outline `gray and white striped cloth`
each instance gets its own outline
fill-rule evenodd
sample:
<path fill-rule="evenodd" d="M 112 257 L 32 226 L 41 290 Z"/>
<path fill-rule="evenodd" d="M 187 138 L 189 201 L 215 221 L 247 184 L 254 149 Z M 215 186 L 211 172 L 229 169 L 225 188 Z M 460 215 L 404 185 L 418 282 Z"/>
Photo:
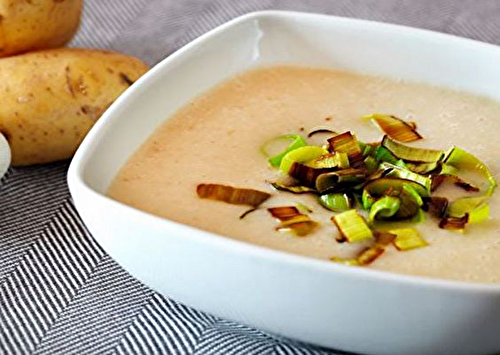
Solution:
<path fill-rule="evenodd" d="M 67 162 L 50 165 L 11 170 L 1 182 L 0 201 L 0 354 L 213 354 L 314 354 L 339 353 L 284 339 L 185 307 L 154 292 L 130 276 L 102 250 L 84 228 L 71 202 L 66 183 Z M 136 55 L 152 65 L 201 34 L 234 17 L 252 11 L 268 9 L 282 9 L 317 12 L 397 23 L 440 31 L 500 44 L 500 1 L 495 0 L 110 0 L 86 0 L 82 28 L 71 45 L 106 48 Z"/>

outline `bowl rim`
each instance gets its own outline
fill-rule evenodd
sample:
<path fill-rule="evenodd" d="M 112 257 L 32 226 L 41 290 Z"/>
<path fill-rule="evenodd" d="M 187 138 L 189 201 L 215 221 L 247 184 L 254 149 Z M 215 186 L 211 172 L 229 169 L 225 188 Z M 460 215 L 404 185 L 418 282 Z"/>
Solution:
<path fill-rule="evenodd" d="M 479 283 L 473 282 L 403 274 L 367 268 L 356 268 L 328 261 L 286 252 L 237 240 L 151 214 L 115 200 L 97 191 L 84 181 L 84 173 L 87 163 L 95 153 L 97 142 L 104 138 L 109 128 L 114 125 L 113 116 L 120 115 L 119 109 L 126 101 L 132 101 L 147 88 L 149 82 L 159 73 L 165 70 L 195 48 L 209 41 L 215 36 L 247 21 L 262 19 L 290 19 L 303 18 L 336 21 L 349 25 L 372 26 L 381 27 L 387 30 L 395 30 L 418 36 L 430 36 L 448 41 L 454 41 L 474 47 L 500 50 L 499 46 L 453 35 L 429 30 L 400 25 L 367 20 L 304 12 L 269 10 L 252 12 L 235 18 L 215 28 L 195 39 L 161 61 L 138 80 L 116 100 L 97 122 L 84 139 L 72 160 L 67 175 L 68 185 L 72 196 L 85 194 L 110 208 L 118 209 L 123 215 L 132 215 L 136 219 L 141 219 L 145 225 L 152 224 L 164 229 L 172 227 L 187 231 L 183 237 L 187 241 L 219 248 L 224 252 L 255 256 L 276 263 L 293 265 L 327 273 L 340 274 L 363 280 L 374 280 L 400 284 L 401 285 L 432 288 L 438 290 L 500 295 L 500 284 Z M 175 237 L 172 233 L 169 237 Z"/>

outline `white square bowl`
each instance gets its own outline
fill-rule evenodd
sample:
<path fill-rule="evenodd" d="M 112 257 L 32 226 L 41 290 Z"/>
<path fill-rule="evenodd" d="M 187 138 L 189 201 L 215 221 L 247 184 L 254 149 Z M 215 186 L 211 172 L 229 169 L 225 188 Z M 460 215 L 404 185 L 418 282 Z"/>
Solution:
<path fill-rule="evenodd" d="M 362 353 L 385 354 L 483 354 L 500 351 L 500 286 L 463 283 L 407 276 L 344 266 L 272 250 L 236 241 L 151 215 L 127 206 L 105 196 L 106 189 L 121 166 L 161 123 L 192 98 L 231 76 L 251 68 L 276 64 L 292 64 L 329 67 L 411 80 L 463 90 L 500 99 L 500 47 L 432 32 L 372 22 L 319 15 L 284 12 L 259 12 L 240 17 L 202 36 L 166 59 L 143 77 L 108 110 L 88 135 L 73 159 L 68 175 L 70 189 L 77 208 L 87 226 L 101 246 L 131 274 L 157 291 L 189 306 L 281 335 L 328 347 Z"/>

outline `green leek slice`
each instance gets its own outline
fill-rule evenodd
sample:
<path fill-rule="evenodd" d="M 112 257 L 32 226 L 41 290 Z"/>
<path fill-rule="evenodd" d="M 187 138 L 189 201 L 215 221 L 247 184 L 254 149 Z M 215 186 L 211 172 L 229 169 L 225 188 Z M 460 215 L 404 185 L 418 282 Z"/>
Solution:
<path fill-rule="evenodd" d="M 496 188 L 497 184 L 496 180 L 491 172 L 485 164 L 473 155 L 459 148 L 455 147 L 448 151 L 444 160 L 444 163 L 452 166 L 458 169 L 468 169 L 476 171 L 480 173 L 484 176 L 487 181 L 489 185 L 486 191 L 486 195 L 491 196 Z"/>
<path fill-rule="evenodd" d="M 344 169 L 349 168 L 349 161 L 348 157 L 346 153 L 338 153 L 336 154 L 329 154 L 318 157 L 306 163 L 307 166 L 317 169 L 331 169 L 335 168 Z"/>
<path fill-rule="evenodd" d="M 288 153 L 296 149 L 307 145 L 306 141 L 299 135 L 289 134 L 290 135 L 285 135 L 274 138 L 267 142 L 261 147 L 261 151 L 268 159 L 269 164 L 274 167 L 279 167 L 281 163 L 283 157 Z M 280 153 L 271 157 L 268 151 L 271 145 L 280 141 L 291 141 L 291 143 Z"/>
<path fill-rule="evenodd" d="M 372 205 L 375 203 L 376 199 L 370 194 L 369 190 L 365 188 L 366 189 L 363 189 L 361 202 L 362 204 L 362 208 L 367 211 L 371 209 Z"/>
<path fill-rule="evenodd" d="M 429 197 L 430 195 L 429 191 L 421 185 L 411 180 L 402 179 L 398 178 L 392 178 L 385 177 L 373 180 L 367 182 L 364 188 L 371 195 L 375 197 L 379 197 L 388 193 L 391 192 L 395 195 L 399 194 L 403 190 L 403 186 L 408 185 L 414 189 L 421 197 Z"/>
<path fill-rule="evenodd" d="M 428 244 L 420 235 L 418 231 L 414 228 L 406 228 L 402 229 L 396 229 L 388 231 L 392 234 L 397 235 L 393 242 L 394 246 L 400 251 L 405 251 L 417 248 L 428 246 Z"/>
<path fill-rule="evenodd" d="M 321 205 L 327 209 L 336 212 L 340 212 L 348 210 L 352 208 L 352 203 L 351 199 L 347 194 L 339 193 L 332 193 L 326 194 L 320 196 L 318 200 Z"/>
<path fill-rule="evenodd" d="M 373 153 L 373 157 L 379 161 L 383 162 L 387 162 L 396 165 L 398 161 L 398 158 L 397 158 L 386 148 L 382 146 L 379 146 L 374 149 Z"/>
<path fill-rule="evenodd" d="M 427 163 L 414 163 L 408 162 L 410 163 L 406 163 L 406 167 L 410 170 L 415 173 L 422 174 L 427 174 L 436 170 L 439 168 L 440 164 L 439 162 Z"/>
<path fill-rule="evenodd" d="M 294 163 L 305 163 L 319 157 L 323 155 L 327 155 L 328 151 L 318 146 L 302 146 L 286 153 L 282 158 L 279 166 L 280 170 L 284 173 L 288 173 Z"/>
<path fill-rule="evenodd" d="M 337 192 L 344 189 L 348 187 L 352 187 L 359 184 L 364 182 L 366 178 L 366 170 L 360 169 L 345 169 L 333 172 L 325 173 L 318 176 L 316 180 L 316 189 L 321 193 L 328 191 L 333 192 Z"/>
<path fill-rule="evenodd" d="M 459 218 L 463 217 L 468 214 L 468 223 L 478 223 L 486 221 L 489 218 L 490 212 L 489 204 L 487 202 L 489 196 L 482 196 L 480 197 L 462 198 L 457 200 L 450 205 L 448 211 L 448 215 L 452 217 Z"/>
<path fill-rule="evenodd" d="M 412 162 L 435 163 L 441 161 L 444 155 L 444 152 L 438 150 L 424 149 L 412 147 L 402 144 L 392 139 L 386 135 L 383 139 L 381 145 L 386 148 L 394 155 L 398 158 L 408 161 Z"/>
<path fill-rule="evenodd" d="M 387 171 L 387 172 L 384 176 L 389 178 L 394 177 L 394 178 L 403 179 L 415 182 L 425 188 L 426 192 L 426 195 L 430 194 L 432 185 L 432 179 L 426 176 L 421 175 L 413 172 L 409 170 L 393 165 L 389 163 L 381 163 L 380 168 Z"/>
<path fill-rule="evenodd" d="M 395 215 L 398 211 L 400 207 L 401 203 L 400 199 L 396 197 L 384 196 L 375 202 L 371 207 L 369 215 L 369 223 L 373 222 L 376 218 L 382 219 L 391 217 Z"/>
<path fill-rule="evenodd" d="M 374 237 L 372 232 L 363 218 L 358 213 L 356 210 L 353 209 L 348 211 L 341 213 L 332 217 L 332 220 L 337 227 L 340 233 L 340 238 L 337 240 L 340 242 L 348 241 L 350 243 L 355 243 L 373 239 Z"/>
<path fill-rule="evenodd" d="M 377 161 L 374 157 L 370 156 L 368 156 L 364 159 L 364 163 L 366 168 L 370 174 L 372 174 L 378 170 L 379 165 Z"/>

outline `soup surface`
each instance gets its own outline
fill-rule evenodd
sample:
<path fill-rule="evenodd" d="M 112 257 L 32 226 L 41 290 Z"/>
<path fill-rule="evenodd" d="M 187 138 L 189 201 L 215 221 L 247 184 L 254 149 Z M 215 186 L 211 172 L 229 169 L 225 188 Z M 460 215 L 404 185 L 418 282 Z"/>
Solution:
<path fill-rule="evenodd" d="M 489 166 L 495 176 L 499 175 L 500 152 L 498 138 L 500 131 L 500 103 L 485 98 L 419 84 L 403 82 L 333 70 L 283 66 L 255 70 L 230 79 L 190 102 L 164 123 L 127 162 L 111 184 L 108 193 L 112 198 L 153 214 L 239 240 L 310 257 L 328 259 L 333 256 L 350 257 L 360 248 L 356 245 L 340 244 L 334 240 L 338 232 L 330 220 L 332 213 L 319 206 L 313 196 L 275 191 L 267 182 L 278 180 L 279 170 L 270 167 L 259 149 L 263 143 L 274 137 L 290 133 L 306 133 L 315 128 L 326 127 L 339 132 L 353 131 L 362 142 L 379 141 L 383 133 L 359 118 L 370 113 L 389 113 L 418 124 L 418 131 L 426 138 L 411 145 L 442 150 L 456 145 L 469 151 Z M 429 243 L 428 247 L 402 252 L 391 247 L 369 267 L 393 272 L 468 281 L 491 283 L 500 283 L 500 200 L 497 192 L 490 201 L 491 217 L 488 222 L 468 226 L 464 234 L 438 228 L 436 220 L 431 217 L 415 226 Z M 264 209 L 256 211 L 242 220 L 238 218 L 248 207 L 201 199 L 196 195 L 196 186 L 201 183 L 216 183 L 265 191 L 273 195 L 262 207 L 286 206 L 302 203 L 314 210 L 310 217 L 321 224 L 313 233 L 303 238 L 274 230 L 278 222 Z M 456 194 L 455 190 L 442 190 L 443 195 Z"/>

